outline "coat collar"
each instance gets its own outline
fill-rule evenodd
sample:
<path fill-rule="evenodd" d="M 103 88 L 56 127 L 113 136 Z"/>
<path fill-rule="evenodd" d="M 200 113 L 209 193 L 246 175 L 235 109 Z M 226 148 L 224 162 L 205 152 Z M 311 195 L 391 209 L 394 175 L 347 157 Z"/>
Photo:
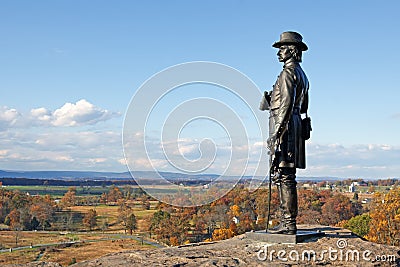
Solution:
<path fill-rule="evenodd" d="M 285 62 L 283 68 L 294 67 L 298 66 L 299 64 L 300 63 L 296 62 L 294 58 L 291 58 Z"/>

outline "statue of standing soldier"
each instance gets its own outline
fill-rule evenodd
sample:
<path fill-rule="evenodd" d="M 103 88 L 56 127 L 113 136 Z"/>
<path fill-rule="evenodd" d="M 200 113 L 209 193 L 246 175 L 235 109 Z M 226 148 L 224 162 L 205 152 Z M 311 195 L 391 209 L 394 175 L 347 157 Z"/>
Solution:
<path fill-rule="evenodd" d="M 298 208 L 296 183 L 296 168 L 305 169 L 306 165 L 305 158 L 305 141 L 310 137 L 311 125 L 308 116 L 303 121 L 300 114 L 307 114 L 308 106 L 308 98 L 309 82 L 300 64 L 302 60 L 302 52 L 308 49 L 307 45 L 302 41 L 302 37 L 299 33 L 290 31 L 281 33 L 279 41 L 274 43 L 273 47 L 278 48 L 278 58 L 284 65 L 282 70 L 271 92 L 265 92 L 261 103 L 260 110 L 270 110 L 269 125 L 269 137 L 267 141 L 267 145 L 270 152 L 271 162 L 271 169 L 270 173 L 272 182 L 277 186 L 280 204 L 279 208 L 281 213 L 280 223 L 277 227 L 267 230 L 269 233 L 282 234 L 296 234 L 297 229 L 296 224 L 296 219 L 298 212 Z"/>

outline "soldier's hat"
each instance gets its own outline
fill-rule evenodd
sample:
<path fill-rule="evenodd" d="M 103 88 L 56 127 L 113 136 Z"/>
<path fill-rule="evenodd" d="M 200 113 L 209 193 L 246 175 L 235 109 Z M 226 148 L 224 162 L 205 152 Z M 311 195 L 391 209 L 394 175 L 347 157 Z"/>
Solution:
<path fill-rule="evenodd" d="M 272 45 L 273 47 L 278 48 L 283 45 L 292 44 L 296 45 L 303 51 L 309 50 L 306 44 L 301 40 L 303 39 L 302 37 L 299 33 L 291 31 L 286 31 L 288 32 L 283 32 L 280 36 L 280 40 Z"/>

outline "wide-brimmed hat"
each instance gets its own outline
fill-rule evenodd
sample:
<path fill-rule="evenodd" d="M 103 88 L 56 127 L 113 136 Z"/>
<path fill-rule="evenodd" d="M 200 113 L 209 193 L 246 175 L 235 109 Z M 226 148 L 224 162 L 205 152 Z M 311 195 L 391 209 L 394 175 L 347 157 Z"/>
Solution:
<path fill-rule="evenodd" d="M 299 46 L 299 48 L 303 51 L 309 50 L 306 44 L 301 40 L 303 39 L 302 37 L 299 33 L 290 31 L 286 31 L 288 32 L 283 32 L 280 36 L 280 40 L 272 45 L 273 47 L 278 48 L 283 45 L 292 44 Z"/>

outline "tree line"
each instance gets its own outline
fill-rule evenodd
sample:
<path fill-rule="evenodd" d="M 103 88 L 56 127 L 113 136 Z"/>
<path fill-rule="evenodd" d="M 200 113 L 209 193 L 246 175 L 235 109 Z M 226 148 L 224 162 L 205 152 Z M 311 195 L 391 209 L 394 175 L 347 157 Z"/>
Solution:
<path fill-rule="evenodd" d="M 175 207 L 160 203 L 157 212 L 153 215 L 149 227 L 150 233 L 157 239 L 169 245 L 178 245 L 183 243 L 227 239 L 251 230 L 260 230 L 266 228 L 268 189 L 261 189 L 251 192 L 239 184 L 225 196 L 207 205 L 188 208 Z M 297 218 L 298 224 L 316 224 L 345 227 L 362 237 L 374 242 L 393 245 L 400 245 L 400 196 L 400 188 L 394 188 L 385 194 L 376 193 L 371 204 L 364 205 L 356 198 L 350 198 L 340 193 L 329 190 L 305 189 L 298 189 L 298 196 L 299 214 Z M 272 219 L 270 223 L 272 227 L 279 223 L 278 212 L 279 203 L 277 191 L 273 189 L 271 198 Z"/>
<path fill-rule="evenodd" d="M 159 202 L 154 213 L 147 223 L 150 236 L 168 245 L 177 245 L 189 242 L 195 242 L 211 240 L 222 240 L 248 231 L 265 229 L 268 203 L 268 189 L 262 188 L 251 192 L 243 185 L 239 184 L 227 194 L 221 198 L 209 204 L 201 206 L 186 208 L 172 206 Z M 298 203 L 299 209 L 298 224 L 316 224 L 346 227 L 355 233 L 371 241 L 381 243 L 393 245 L 400 245 L 400 188 L 395 187 L 386 193 L 375 193 L 372 203 L 362 205 L 358 198 L 350 198 L 340 193 L 330 190 L 306 189 L 298 188 Z M 65 211 L 76 205 L 96 205 L 100 203 L 118 206 L 118 222 L 126 232 L 131 233 L 137 229 L 137 221 L 130 200 L 134 199 L 143 209 L 150 209 L 150 198 L 139 188 L 110 186 L 108 192 L 98 196 L 85 197 L 76 195 L 76 187 L 71 187 L 57 203 L 51 196 L 30 196 L 15 190 L 11 191 L 0 187 L 0 221 L 8 225 L 11 230 L 38 230 L 55 229 L 56 212 Z M 88 230 L 105 230 L 108 226 L 106 221 L 98 222 L 96 209 L 92 208 L 79 219 Z M 271 203 L 272 216 L 270 224 L 274 225 L 278 223 L 278 210 L 279 204 L 277 191 L 273 188 Z M 72 218 L 64 218 L 66 224 Z"/>

